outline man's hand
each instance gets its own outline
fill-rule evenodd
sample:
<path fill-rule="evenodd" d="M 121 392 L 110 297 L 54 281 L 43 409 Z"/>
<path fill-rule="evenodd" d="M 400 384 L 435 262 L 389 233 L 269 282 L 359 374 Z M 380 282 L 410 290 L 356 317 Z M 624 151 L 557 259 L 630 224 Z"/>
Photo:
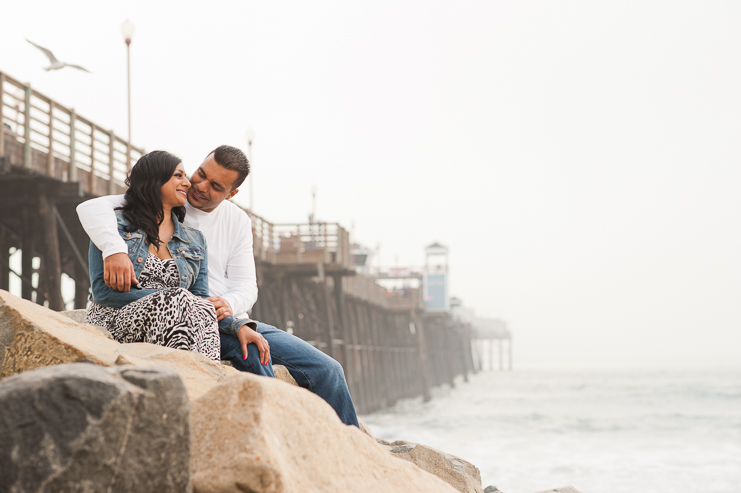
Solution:
<path fill-rule="evenodd" d="M 229 316 L 233 316 L 232 310 L 230 305 L 227 301 L 220 297 L 208 297 L 207 300 L 211 302 L 216 310 L 217 320 L 220 321 L 224 318 Z"/>
<path fill-rule="evenodd" d="M 125 292 L 129 292 L 132 283 L 138 284 L 135 274 L 134 267 L 129 257 L 126 253 L 118 253 L 109 256 L 104 259 L 104 280 L 105 284 L 116 291 Z"/>
<path fill-rule="evenodd" d="M 246 360 L 248 356 L 247 345 L 254 342 L 257 346 L 260 353 L 260 360 L 261 364 L 266 365 L 270 362 L 270 349 L 267 340 L 260 334 L 244 323 L 240 328 L 238 332 L 238 338 L 242 348 L 243 355 L 243 359 Z"/>

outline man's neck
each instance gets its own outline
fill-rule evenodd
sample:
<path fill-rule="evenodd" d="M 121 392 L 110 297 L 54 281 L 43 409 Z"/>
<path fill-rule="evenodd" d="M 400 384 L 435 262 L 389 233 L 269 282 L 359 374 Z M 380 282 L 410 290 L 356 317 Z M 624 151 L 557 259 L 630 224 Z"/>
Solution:
<path fill-rule="evenodd" d="M 193 206 L 189 200 L 187 203 L 190 208 L 194 210 L 196 210 L 203 213 L 209 214 L 214 211 L 217 209 L 215 208 L 210 211 L 206 211 L 197 207 Z"/>

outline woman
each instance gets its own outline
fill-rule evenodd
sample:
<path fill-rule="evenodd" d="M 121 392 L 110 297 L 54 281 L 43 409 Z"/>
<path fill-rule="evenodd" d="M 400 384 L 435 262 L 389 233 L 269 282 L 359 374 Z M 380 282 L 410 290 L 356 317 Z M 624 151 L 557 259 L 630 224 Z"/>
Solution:
<path fill-rule="evenodd" d="M 183 225 L 188 190 L 190 186 L 180 159 L 164 151 L 154 151 L 141 157 L 129 172 L 126 181 L 125 205 L 116 211 L 119 232 L 126 242 L 138 283 L 130 292 L 118 292 L 107 286 L 104 281 L 104 265 L 101 251 L 91 242 L 89 252 L 89 260 L 92 291 L 91 302 L 86 315 L 86 322 L 106 327 L 116 340 L 121 343 L 144 342 L 180 349 L 197 351 L 216 361 L 220 359 L 218 327 L 215 310 L 211 302 L 202 298 L 208 297 L 208 276 L 205 238 L 199 231 Z"/>

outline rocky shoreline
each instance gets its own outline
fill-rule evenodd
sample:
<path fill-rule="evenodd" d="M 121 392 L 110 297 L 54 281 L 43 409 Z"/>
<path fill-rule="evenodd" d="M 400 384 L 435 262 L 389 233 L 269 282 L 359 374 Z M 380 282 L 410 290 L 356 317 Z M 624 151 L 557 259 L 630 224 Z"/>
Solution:
<path fill-rule="evenodd" d="M 198 354 L 145 344 L 119 344 L 95 327 L 79 323 L 65 316 L 0 290 L 0 476 L 0 491 L 27 492 L 75 491 L 235 492 L 350 491 L 399 492 L 405 491 L 491 493 L 499 490 L 492 486 L 483 489 L 478 468 L 464 460 L 420 444 L 376 440 L 366 431 L 342 424 L 332 409 L 319 397 L 290 383 L 289 372 L 275 371 L 283 378 L 269 379 L 243 373 L 211 361 Z M 572 486 L 548 491 L 578 493 Z"/>

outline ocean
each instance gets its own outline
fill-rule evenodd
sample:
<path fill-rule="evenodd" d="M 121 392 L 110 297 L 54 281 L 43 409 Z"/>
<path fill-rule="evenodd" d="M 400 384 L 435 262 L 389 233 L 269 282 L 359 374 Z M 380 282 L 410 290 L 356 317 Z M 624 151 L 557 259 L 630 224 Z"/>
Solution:
<path fill-rule="evenodd" d="M 613 493 L 621 491 L 648 493 L 741 493 L 741 370 L 689 371 L 656 371 L 515 370 L 510 372 L 486 371 L 469 377 L 469 383 L 457 379 L 455 388 L 445 387 L 433 389 L 433 400 L 424 404 L 420 398 L 401 401 L 391 408 L 361 417 L 369 426 L 376 437 L 388 440 L 406 440 L 424 444 L 460 457 L 476 465 L 481 471 L 483 487 L 495 484 L 503 493 L 533 493 L 570 484 L 583 493 Z"/>

